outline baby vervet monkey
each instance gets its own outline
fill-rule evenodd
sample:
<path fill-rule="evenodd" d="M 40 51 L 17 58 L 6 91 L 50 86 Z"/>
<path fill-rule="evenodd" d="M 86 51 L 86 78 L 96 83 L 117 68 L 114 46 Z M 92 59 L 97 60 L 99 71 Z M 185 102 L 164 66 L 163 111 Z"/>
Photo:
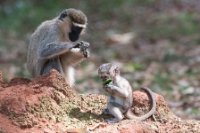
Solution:
<path fill-rule="evenodd" d="M 152 107 L 150 111 L 146 114 L 143 115 L 139 117 L 136 116 L 132 113 L 131 108 L 133 104 L 133 97 L 132 88 L 128 81 L 124 78 L 120 76 L 120 71 L 118 65 L 110 63 L 105 63 L 107 64 L 103 64 L 99 67 L 98 72 L 99 77 L 102 79 L 103 83 L 103 90 L 107 93 L 109 97 L 109 102 L 108 100 L 107 108 L 102 112 L 105 114 L 110 114 L 114 116 L 114 118 L 105 120 L 109 123 L 113 123 L 121 121 L 124 117 L 124 116 L 130 119 L 134 119 L 137 120 L 142 121 L 148 118 L 153 115 L 156 111 L 156 104 L 155 97 L 153 93 L 150 89 L 146 88 L 140 88 L 143 90 L 149 95 L 151 99 Z"/>
<path fill-rule="evenodd" d="M 54 19 L 45 21 L 41 24 L 38 27 L 35 31 L 31 36 L 29 45 L 27 53 L 27 68 L 31 73 L 33 77 L 49 73 L 51 69 L 55 69 L 63 75 L 71 87 L 74 83 L 74 66 L 79 63 L 85 58 L 89 58 L 89 53 L 88 49 L 89 47 L 89 43 L 84 41 L 76 42 L 79 38 L 79 36 L 83 33 L 87 26 L 87 17 L 82 11 L 75 9 L 70 8 L 63 11 L 56 17 Z"/>

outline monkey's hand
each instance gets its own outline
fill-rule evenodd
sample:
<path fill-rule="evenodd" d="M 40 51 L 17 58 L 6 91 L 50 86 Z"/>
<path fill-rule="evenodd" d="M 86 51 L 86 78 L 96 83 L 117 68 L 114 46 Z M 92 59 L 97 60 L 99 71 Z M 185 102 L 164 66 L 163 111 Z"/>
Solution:
<path fill-rule="evenodd" d="M 106 88 L 112 90 L 114 87 L 114 85 L 112 84 L 108 84 L 103 86 Z"/>
<path fill-rule="evenodd" d="M 108 85 L 104 85 L 104 88 L 107 92 L 112 94 L 115 86 L 111 84 L 106 84 Z"/>
<path fill-rule="evenodd" d="M 112 84 L 107 84 L 109 85 L 104 86 L 105 90 L 109 93 L 112 94 L 117 95 L 122 98 L 127 98 L 128 94 L 129 95 L 128 91 L 125 90 L 119 87 Z"/>
<path fill-rule="evenodd" d="M 89 49 L 88 51 L 90 44 L 88 42 L 82 41 L 80 42 L 78 42 L 77 45 L 74 46 L 74 48 L 80 48 L 80 50 L 85 58 L 88 58 L 89 56 Z"/>

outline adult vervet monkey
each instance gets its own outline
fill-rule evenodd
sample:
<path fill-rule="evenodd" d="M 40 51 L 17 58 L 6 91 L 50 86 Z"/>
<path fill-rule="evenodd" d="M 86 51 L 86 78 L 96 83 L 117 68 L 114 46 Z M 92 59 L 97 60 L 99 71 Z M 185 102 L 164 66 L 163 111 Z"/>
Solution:
<path fill-rule="evenodd" d="M 89 47 L 89 43 L 84 41 L 76 42 L 79 38 L 79 36 L 83 33 L 87 26 L 87 17 L 82 11 L 75 9 L 70 8 L 63 11 L 56 17 L 50 20 L 45 21 L 40 24 L 32 35 L 30 39 L 27 56 L 27 66 L 33 77 L 49 73 L 51 69 L 55 69 L 61 73 L 65 78 L 68 83 L 73 87 L 74 81 L 74 66 L 79 63 L 84 59 L 89 57 L 89 53 L 88 49 Z"/>

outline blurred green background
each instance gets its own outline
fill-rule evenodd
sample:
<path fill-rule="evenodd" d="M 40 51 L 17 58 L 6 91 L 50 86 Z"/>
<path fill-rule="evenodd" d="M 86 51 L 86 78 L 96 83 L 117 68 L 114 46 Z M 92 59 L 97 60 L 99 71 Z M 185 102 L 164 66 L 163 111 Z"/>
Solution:
<path fill-rule="evenodd" d="M 200 119 L 200 66 L 200 0 L 103 0 L 99 1 L 89 0 L 58 0 L 34 0 L 30 1 L 24 0 L 0 0 L 0 70 L 3 72 L 5 80 L 9 80 L 15 77 L 23 77 L 30 78 L 30 74 L 26 69 L 26 51 L 29 37 L 40 23 L 45 20 L 54 18 L 61 11 L 66 8 L 76 8 L 82 10 L 88 17 L 88 28 L 85 35 L 80 38 L 91 43 L 91 58 L 77 66 L 77 88 L 80 93 L 98 93 L 101 87 L 101 83 L 97 75 L 97 68 L 101 63 L 110 62 L 118 62 L 121 67 L 122 75 L 127 78 L 136 90 L 141 86 L 147 86 L 157 93 L 163 95 L 168 102 L 170 107 L 175 113 L 183 118 L 189 118 Z"/>

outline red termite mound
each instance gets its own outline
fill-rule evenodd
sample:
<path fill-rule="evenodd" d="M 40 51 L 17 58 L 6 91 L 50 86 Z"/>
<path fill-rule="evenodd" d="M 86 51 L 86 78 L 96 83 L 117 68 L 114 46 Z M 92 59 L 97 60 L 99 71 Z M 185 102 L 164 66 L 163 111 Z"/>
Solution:
<path fill-rule="evenodd" d="M 31 133 L 35 132 L 40 133 L 56 133 L 54 132 L 63 133 L 84 133 L 88 132 L 101 133 L 154 133 L 160 132 L 164 133 L 171 132 L 200 132 L 200 122 L 193 120 L 183 120 L 175 116 L 168 107 L 166 102 L 163 97 L 157 94 L 156 96 L 157 108 L 156 114 L 152 117 L 143 122 L 139 122 L 134 120 L 124 120 L 115 124 L 108 124 L 103 121 L 107 116 L 101 115 L 102 110 L 106 107 L 106 97 L 102 95 L 92 94 L 85 95 L 76 93 L 72 87 L 71 89 L 60 74 L 57 71 L 53 70 L 49 75 L 38 77 L 31 80 L 22 78 L 14 78 L 8 83 L 4 82 L 0 71 L 0 133 Z M 135 91 L 133 94 L 134 107 L 132 109 L 134 113 L 140 115 L 149 110 L 149 100 L 146 94 L 140 91 Z"/>

